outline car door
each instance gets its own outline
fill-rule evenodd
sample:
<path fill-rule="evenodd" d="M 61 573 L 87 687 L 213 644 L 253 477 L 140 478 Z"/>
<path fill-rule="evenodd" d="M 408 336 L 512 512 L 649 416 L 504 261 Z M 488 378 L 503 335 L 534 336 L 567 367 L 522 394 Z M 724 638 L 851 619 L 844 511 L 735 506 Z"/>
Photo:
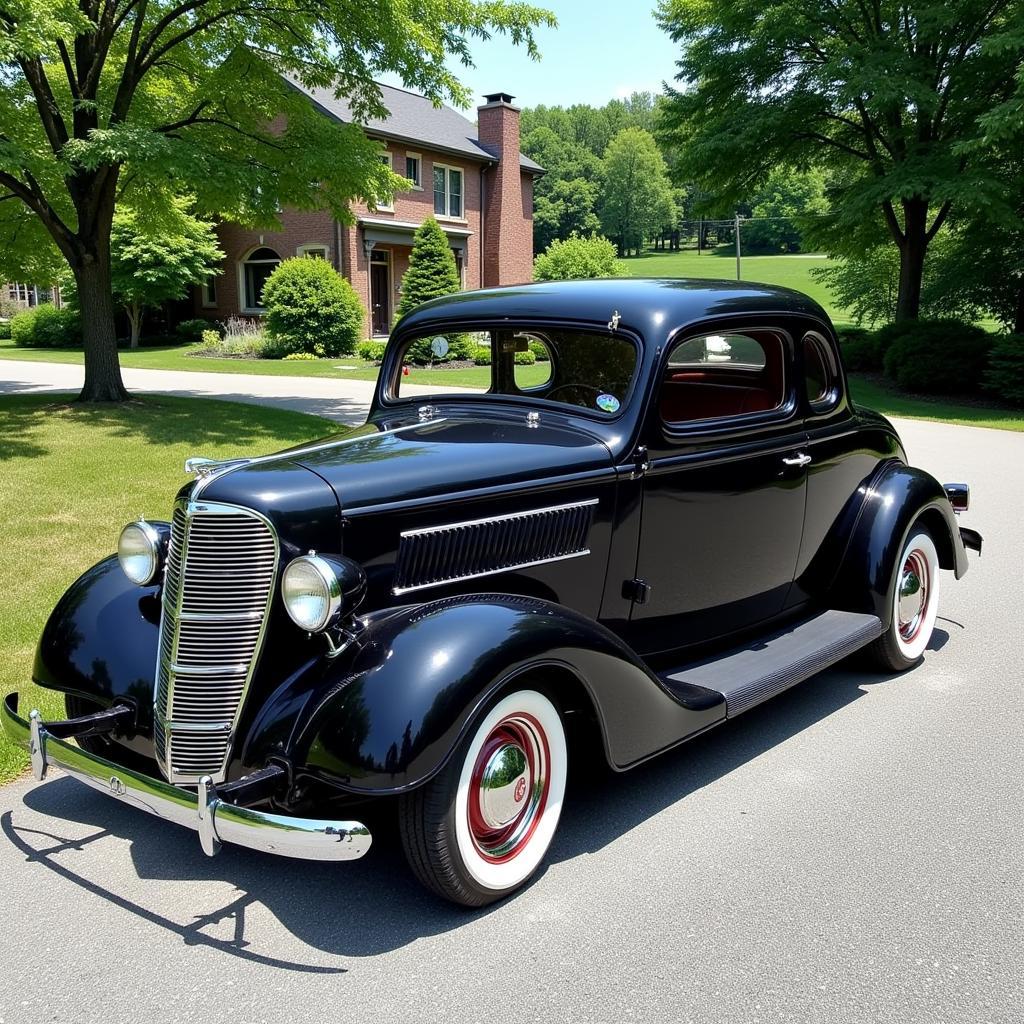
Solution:
<path fill-rule="evenodd" d="M 632 641 L 645 655 L 665 652 L 731 634 L 781 613 L 794 578 L 804 519 L 806 487 L 805 439 L 796 398 L 793 342 L 789 333 L 779 327 L 737 328 L 687 336 L 667 350 L 646 425 L 647 463 L 642 482 L 642 516 L 630 627 Z"/>

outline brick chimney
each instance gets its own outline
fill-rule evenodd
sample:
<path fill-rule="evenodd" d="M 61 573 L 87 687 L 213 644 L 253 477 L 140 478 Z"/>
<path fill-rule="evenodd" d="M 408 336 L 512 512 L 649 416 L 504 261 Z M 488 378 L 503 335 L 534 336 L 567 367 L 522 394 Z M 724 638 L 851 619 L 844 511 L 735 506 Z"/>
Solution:
<path fill-rule="evenodd" d="M 478 133 L 480 145 L 495 155 L 498 164 L 484 174 L 483 234 L 484 238 L 483 283 L 485 287 L 529 281 L 532 277 L 532 176 L 523 173 L 520 164 L 520 109 L 512 104 L 513 97 L 505 92 L 485 95 L 486 102 L 478 108 Z"/>

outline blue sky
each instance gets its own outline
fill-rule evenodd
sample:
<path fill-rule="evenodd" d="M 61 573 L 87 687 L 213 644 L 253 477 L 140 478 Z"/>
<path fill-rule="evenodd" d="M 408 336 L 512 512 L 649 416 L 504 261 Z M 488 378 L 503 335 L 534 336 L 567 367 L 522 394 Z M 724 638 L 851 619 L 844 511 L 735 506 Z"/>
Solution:
<path fill-rule="evenodd" d="M 474 68 L 453 67 L 461 81 L 472 91 L 474 108 L 485 93 L 503 91 L 513 93 L 519 106 L 587 104 L 601 106 L 611 99 L 628 96 L 632 91 L 661 91 L 663 80 L 672 80 L 678 48 L 655 23 L 653 12 L 656 0 L 546 0 L 532 1 L 554 12 L 559 22 L 557 29 L 541 28 L 536 35 L 543 59 L 533 63 L 525 52 L 498 35 L 486 42 L 476 42 L 473 47 Z"/>

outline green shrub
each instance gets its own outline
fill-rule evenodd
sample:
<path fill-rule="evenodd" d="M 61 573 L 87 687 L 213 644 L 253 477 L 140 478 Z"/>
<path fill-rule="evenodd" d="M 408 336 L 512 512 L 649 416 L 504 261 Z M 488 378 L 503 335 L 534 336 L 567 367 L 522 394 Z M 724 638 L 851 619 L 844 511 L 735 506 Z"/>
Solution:
<path fill-rule="evenodd" d="M 11 337 L 16 345 L 26 347 L 43 347 L 52 348 L 81 346 L 82 340 L 80 318 L 77 312 L 66 309 L 59 309 L 49 304 L 42 304 L 34 308 L 18 314 L 11 320 Z"/>
<path fill-rule="evenodd" d="M 473 353 L 472 358 L 475 365 L 486 366 L 491 365 L 492 360 L 491 355 L 491 351 L 490 347 L 478 346 Z"/>
<path fill-rule="evenodd" d="M 300 361 L 315 360 L 319 357 L 314 354 L 307 352 L 291 352 L 283 357 L 283 361 Z"/>
<path fill-rule="evenodd" d="M 979 388 L 992 342 L 991 337 L 981 328 L 954 320 L 904 321 L 876 333 L 876 339 L 883 335 L 893 338 L 884 355 L 885 372 L 902 390 L 930 394 L 972 393 Z"/>
<path fill-rule="evenodd" d="M 536 355 L 530 350 L 523 352 L 514 352 L 514 365 L 533 365 L 536 361 Z"/>
<path fill-rule="evenodd" d="M 284 260 L 267 279 L 262 295 L 262 301 L 267 310 L 265 320 L 267 334 L 283 355 L 293 352 L 303 352 L 329 357 L 352 355 L 362 335 L 364 318 L 363 308 L 351 284 L 322 259 L 299 257 Z"/>
<path fill-rule="evenodd" d="M 0 320 L 0 340 L 6 340 L 11 338 L 11 331 L 10 322 L 5 320 Z"/>
<path fill-rule="evenodd" d="M 574 235 L 567 239 L 553 241 L 546 250 L 534 259 L 534 280 L 556 280 L 585 279 L 622 276 L 624 272 L 618 261 L 616 248 L 612 242 L 598 235 L 585 238 Z"/>
<path fill-rule="evenodd" d="M 274 349 L 270 342 L 263 335 L 254 333 L 221 337 L 215 330 L 207 330 L 203 335 L 201 342 L 186 353 L 191 356 L 248 359 L 271 358 L 280 358 L 284 353 Z"/>
<path fill-rule="evenodd" d="M 443 335 L 430 335 L 419 339 L 413 342 L 406 351 L 404 358 L 406 362 L 417 364 L 433 364 L 472 359 L 476 345 L 471 335 L 454 333 L 447 333 Z M 432 344 L 436 337 L 442 337 L 449 343 L 446 353 L 441 358 L 434 355 Z"/>
<path fill-rule="evenodd" d="M 543 362 L 550 361 L 550 354 L 546 345 L 536 340 L 529 340 L 529 350 L 534 356 L 536 362 Z"/>
<path fill-rule="evenodd" d="M 386 342 L 382 341 L 364 340 L 357 345 L 356 352 L 359 357 L 365 360 L 378 362 L 382 360 L 386 349 Z"/>
<path fill-rule="evenodd" d="M 219 323 L 205 319 L 197 318 L 180 322 L 175 329 L 175 334 L 179 340 L 191 343 L 199 342 L 207 332 L 213 331 L 223 337 L 224 329 Z"/>
<path fill-rule="evenodd" d="M 455 293 L 462 289 L 455 260 L 447 237 L 434 217 L 430 217 L 415 231 L 408 269 L 402 279 L 402 294 L 395 318 L 400 318 L 426 301 Z"/>
<path fill-rule="evenodd" d="M 883 361 L 884 355 L 875 335 L 871 332 L 863 331 L 860 335 L 856 335 L 845 338 L 840 335 L 840 347 L 846 369 L 853 371 L 881 372 L 883 368 Z"/>
<path fill-rule="evenodd" d="M 988 366 L 983 376 L 983 388 L 1013 405 L 1024 406 L 1024 334 L 1001 336 L 994 343 L 989 354 Z"/>

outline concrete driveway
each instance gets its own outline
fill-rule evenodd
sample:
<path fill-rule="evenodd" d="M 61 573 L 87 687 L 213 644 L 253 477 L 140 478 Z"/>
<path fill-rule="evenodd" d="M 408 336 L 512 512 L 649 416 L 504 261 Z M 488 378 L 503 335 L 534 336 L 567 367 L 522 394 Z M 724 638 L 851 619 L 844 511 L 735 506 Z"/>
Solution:
<path fill-rule="evenodd" d="M 455 1021 L 876 1022 L 1020 1022 L 1024 997 L 1024 839 L 1024 717 L 1021 613 L 1024 591 L 1019 522 L 1024 500 L 1024 434 L 903 421 L 910 459 L 942 478 L 971 481 L 975 506 L 964 521 L 985 533 L 985 554 L 959 584 L 944 573 L 940 624 L 923 666 L 900 677 L 877 676 L 852 666 L 830 671 L 678 750 L 624 776 L 574 777 L 548 867 L 523 894 L 481 913 L 450 908 L 421 891 L 406 872 L 394 829 L 376 822 L 375 845 L 365 860 L 341 866 L 292 863 L 228 848 L 212 861 L 201 854 L 196 836 L 140 815 L 58 775 L 43 784 L 23 780 L 0 791 L 0 874 L 4 971 L 0 972 L 0 1022 L 65 1022 Z"/>
<path fill-rule="evenodd" d="M 195 371 L 179 371 L 121 368 L 126 389 L 135 393 L 165 394 L 183 397 L 208 397 L 306 412 L 354 425 L 365 422 L 374 390 L 373 382 L 337 378 L 297 377 L 245 374 L 229 374 Z M 0 359 L 0 394 L 12 394 L 79 391 L 83 385 L 84 369 L 80 365 Z M 404 384 L 403 393 L 431 393 L 431 388 Z"/>

